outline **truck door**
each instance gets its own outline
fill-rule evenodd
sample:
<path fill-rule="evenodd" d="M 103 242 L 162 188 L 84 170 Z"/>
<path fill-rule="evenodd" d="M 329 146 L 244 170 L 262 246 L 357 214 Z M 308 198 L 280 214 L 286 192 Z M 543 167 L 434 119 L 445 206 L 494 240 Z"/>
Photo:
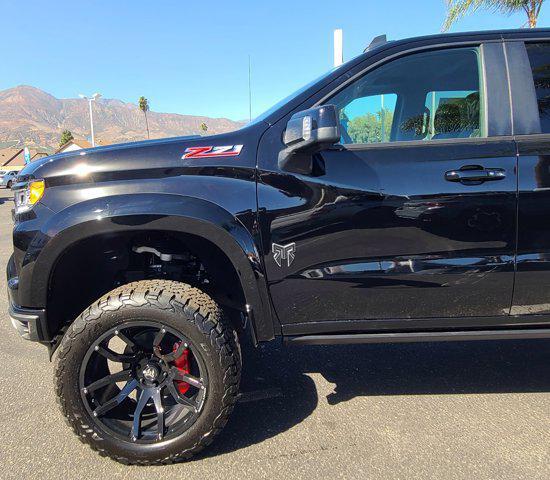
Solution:
<path fill-rule="evenodd" d="M 510 113 L 502 43 L 497 43 L 405 53 L 374 67 L 368 65 L 363 73 L 335 87 L 332 92 L 303 105 L 299 111 L 317 104 L 336 104 L 342 124 L 342 143 L 313 157 L 311 173 L 301 174 L 280 170 L 276 158 L 283 146 L 281 140 L 288 117 L 274 125 L 260 142 L 258 198 L 266 270 L 272 298 L 285 334 L 301 334 L 332 331 L 359 331 L 401 328 L 441 328 L 489 324 L 510 311 L 514 276 L 517 194 L 516 148 L 510 133 Z"/>
<path fill-rule="evenodd" d="M 511 83 L 513 101 L 520 106 L 515 113 L 516 135 L 519 157 L 518 243 L 516 285 L 514 293 L 512 311 L 513 315 L 528 315 L 532 322 L 546 321 L 541 314 L 550 314 L 550 121 L 550 41 L 536 41 L 532 42 L 516 42 L 514 52 L 510 57 L 511 68 L 516 74 Z"/>

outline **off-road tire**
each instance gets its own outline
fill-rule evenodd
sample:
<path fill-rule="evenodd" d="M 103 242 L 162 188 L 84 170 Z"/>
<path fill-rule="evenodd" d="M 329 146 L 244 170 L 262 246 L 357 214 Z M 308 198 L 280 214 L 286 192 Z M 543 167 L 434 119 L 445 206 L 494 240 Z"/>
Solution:
<path fill-rule="evenodd" d="M 121 463 L 142 465 L 165 464 L 188 459 L 209 445 L 226 424 L 238 396 L 241 368 L 240 350 L 235 332 L 224 318 L 220 307 L 205 293 L 188 285 L 172 281 L 152 280 L 131 283 L 115 289 L 92 304 L 73 322 L 62 339 L 55 363 L 55 387 L 59 405 L 66 420 L 77 436 L 102 456 L 107 456 Z M 79 387 L 79 375 L 83 358 L 87 350 L 99 336 L 114 326 L 121 325 L 137 315 L 179 329 L 193 342 L 201 347 L 209 378 L 208 394 L 200 415 L 194 424 L 178 437 L 152 444 L 139 444 L 123 441 L 106 433 L 94 420 L 84 406 Z"/>

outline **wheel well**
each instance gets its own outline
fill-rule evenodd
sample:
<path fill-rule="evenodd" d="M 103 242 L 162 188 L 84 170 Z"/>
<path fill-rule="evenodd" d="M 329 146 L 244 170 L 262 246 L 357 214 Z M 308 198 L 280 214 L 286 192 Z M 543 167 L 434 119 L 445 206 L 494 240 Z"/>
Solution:
<path fill-rule="evenodd" d="M 90 237 L 75 244 L 66 250 L 56 263 L 50 277 L 47 304 L 49 337 L 54 340 L 63 333 L 68 325 L 90 304 L 117 286 L 134 281 L 149 279 L 169 279 L 191 284 L 206 292 L 223 307 L 237 331 L 241 330 L 246 303 L 239 276 L 232 263 L 223 251 L 211 241 L 193 234 L 163 231 L 124 232 Z"/>

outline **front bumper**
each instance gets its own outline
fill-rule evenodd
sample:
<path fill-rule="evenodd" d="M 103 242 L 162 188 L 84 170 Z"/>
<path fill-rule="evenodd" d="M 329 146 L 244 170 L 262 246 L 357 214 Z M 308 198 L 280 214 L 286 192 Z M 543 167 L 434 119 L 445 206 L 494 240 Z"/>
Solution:
<path fill-rule="evenodd" d="M 22 338 L 43 343 L 49 343 L 46 339 L 46 312 L 42 309 L 34 309 L 21 307 L 14 302 L 19 285 L 19 279 L 16 274 L 13 256 L 9 260 L 7 267 L 7 285 L 8 301 L 9 305 L 8 310 L 9 315 L 12 324 Z"/>

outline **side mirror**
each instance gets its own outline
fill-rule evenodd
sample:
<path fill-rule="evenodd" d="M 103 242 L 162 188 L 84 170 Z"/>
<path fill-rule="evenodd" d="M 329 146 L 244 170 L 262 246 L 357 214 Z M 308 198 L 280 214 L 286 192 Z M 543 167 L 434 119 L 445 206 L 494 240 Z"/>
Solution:
<path fill-rule="evenodd" d="M 286 147 L 279 153 L 278 164 L 281 169 L 306 174 L 311 172 L 312 155 L 333 145 L 340 140 L 340 124 L 336 107 L 332 105 L 323 105 L 299 112 L 293 115 L 289 121 L 283 137 L 283 142 Z"/>

